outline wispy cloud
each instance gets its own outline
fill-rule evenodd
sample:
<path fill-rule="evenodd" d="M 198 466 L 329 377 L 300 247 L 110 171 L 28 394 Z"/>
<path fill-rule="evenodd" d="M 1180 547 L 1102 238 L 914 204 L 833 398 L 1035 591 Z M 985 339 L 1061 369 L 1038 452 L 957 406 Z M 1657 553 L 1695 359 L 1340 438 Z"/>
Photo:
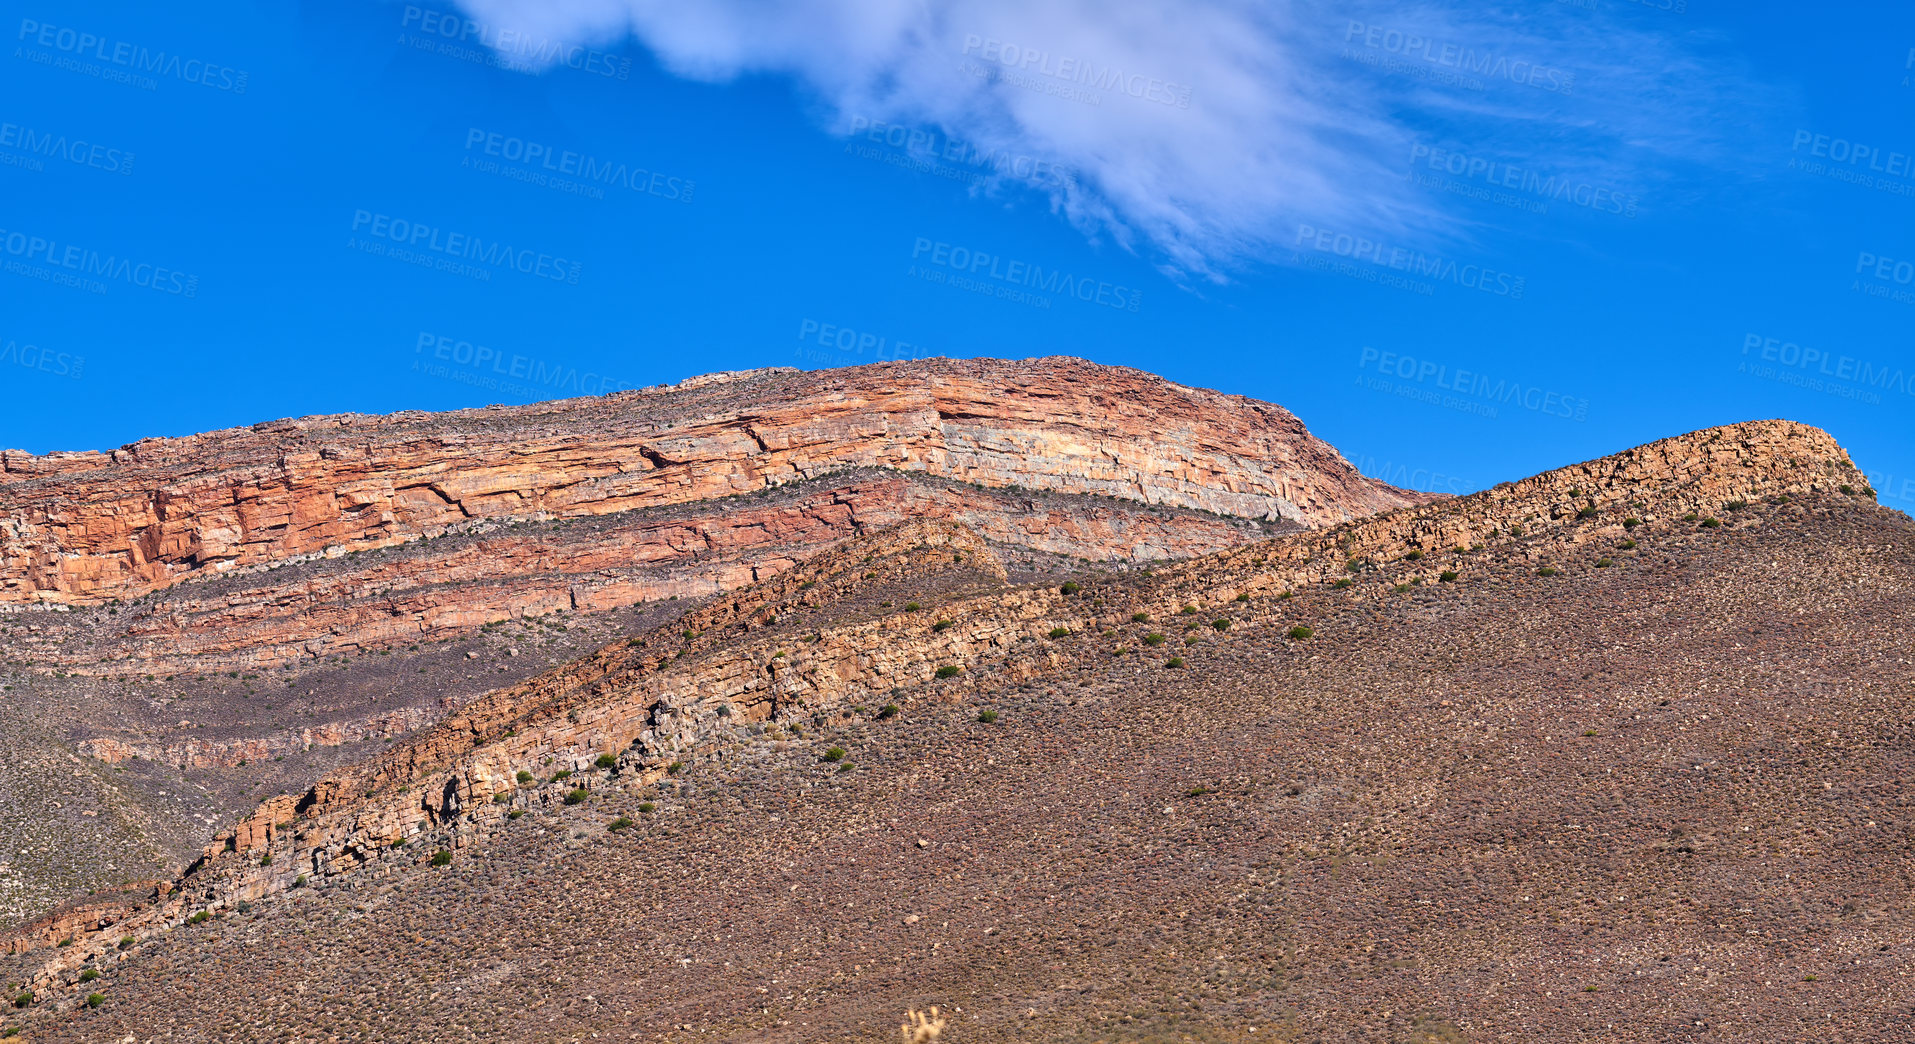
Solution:
<path fill-rule="evenodd" d="M 473 17 L 542 37 L 603 43 L 634 35 L 675 75 L 716 83 L 752 73 L 788 76 L 832 111 L 826 131 L 846 134 L 857 119 L 927 127 L 987 149 L 1048 160 L 1076 176 L 1035 186 L 1076 227 L 1152 259 L 1173 276 L 1220 279 L 1242 265 L 1273 259 L 1301 223 L 1381 236 L 1452 240 L 1472 234 L 1448 201 L 1417 191 L 1405 178 L 1411 144 L 1432 139 L 1593 180 L 1640 186 L 1738 147 L 1728 140 L 1763 107 L 1744 77 L 1661 25 L 1547 0 L 1506 8 L 1293 0 L 1051 0 L 815 0 L 781 3 L 764 0 L 457 0 Z"/>

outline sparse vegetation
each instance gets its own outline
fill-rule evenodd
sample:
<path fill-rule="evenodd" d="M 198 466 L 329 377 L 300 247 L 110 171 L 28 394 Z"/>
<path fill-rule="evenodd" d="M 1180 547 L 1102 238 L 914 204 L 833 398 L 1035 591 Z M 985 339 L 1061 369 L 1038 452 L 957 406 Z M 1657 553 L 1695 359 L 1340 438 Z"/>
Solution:
<path fill-rule="evenodd" d="M 564 803 L 568 805 L 575 805 L 583 803 L 589 799 L 589 792 L 582 788 L 575 789 L 567 793 L 564 798 Z"/>
<path fill-rule="evenodd" d="M 962 669 L 959 665 L 945 665 L 937 668 L 935 674 L 937 678 L 942 679 L 953 677 L 960 673 Z"/>
<path fill-rule="evenodd" d="M 844 748 L 837 746 L 831 746 L 821 756 L 821 760 L 828 763 L 834 763 L 843 759 L 847 752 Z"/>
<path fill-rule="evenodd" d="M 635 821 L 628 817 L 620 816 L 611 821 L 608 825 L 607 830 L 614 832 L 623 831 L 634 825 Z"/>
<path fill-rule="evenodd" d="M 899 706 L 894 703 L 884 705 L 879 711 L 877 717 L 880 719 L 888 719 L 897 716 L 900 712 Z"/>
<path fill-rule="evenodd" d="M 1181 668 L 1186 664 L 1182 657 L 1173 656 L 1166 660 L 1165 665 L 1168 668 Z"/>
<path fill-rule="evenodd" d="M 1164 634 L 1154 632 L 1144 636 L 1142 640 L 1146 645 L 1155 646 L 1163 644 L 1165 640 Z"/>
<path fill-rule="evenodd" d="M 985 724 L 994 723 L 998 718 L 998 711 L 991 709 L 986 709 L 979 712 L 976 720 Z"/>
<path fill-rule="evenodd" d="M 1133 623 L 1138 623 L 1149 622 L 1150 618 L 1149 614 L 1145 612 L 1134 612 L 1130 618 Z"/>
<path fill-rule="evenodd" d="M 1287 633 L 1287 637 L 1294 640 L 1304 640 L 1313 637 L 1314 630 L 1307 626 L 1299 625 L 1291 628 Z"/>
<path fill-rule="evenodd" d="M 1438 581 L 1446 583 L 1453 582 L 1458 579 L 1458 572 L 1451 570 L 1445 570 L 1440 573 Z"/>
<path fill-rule="evenodd" d="M 449 850 L 442 849 L 434 854 L 430 860 L 430 865 L 434 867 L 443 867 L 449 865 L 452 861 L 453 857 Z"/>
<path fill-rule="evenodd" d="M 1060 626 L 1052 629 L 1049 633 L 1049 637 L 1053 639 L 1058 639 L 1068 637 L 1073 633 L 1068 628 Z"/>
<path fill-rule="evenodd" d="M 1078 594 L 1082 589 L 1080 585 L 1074 582 L 1066 582 L 1060 588 L 1061 593 L 1068 596 Z"/>

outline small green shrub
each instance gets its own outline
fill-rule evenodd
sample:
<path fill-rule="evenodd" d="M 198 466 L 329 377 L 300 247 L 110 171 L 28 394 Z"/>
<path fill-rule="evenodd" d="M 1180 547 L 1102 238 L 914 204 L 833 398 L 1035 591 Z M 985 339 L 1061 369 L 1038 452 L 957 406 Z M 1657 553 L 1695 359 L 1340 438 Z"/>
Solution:
<path fill-rule="evenodd" d="M 897 716 L 900 712 L 899 706 L 895 704 L 886 704 L 878 713 L 877 717 L 880 719 L 888 719 Z"/>
<path fill-rule="evenodd" d="M 1736 512 L 1745 509 L 1748 505 L 1747 501 L 1742 499 L 1735 499 L 1729 501 L 1724 504 L 1725 509 L 1732 512 Z"/>
<path fill-rule="evenodd" d="M 1235 601 L 1242 603 L 1246 603 L 1250 601 L 1250 595 L 1246 592 L 1242 592 L 1236 596 Z"/>
<path fill-rule="evenodd" d="M 527 784 L 532 782 L 536 778 L 529 771 L 521 770 L 516 773 L 515 778 L 519 784 Z"/>
<path fill-rule="evenodd" d="M 1279 600 L 1290 600 L 1293 596 L 1293 592 L 1288 590 L 1282 592 L 1277 596 Z"/>
<path fill-rule="evenodd" d="M 637 808 L 638 812 L 645 814 L 650 814 L 654 812 L 656 808 L 656 804 L 650 801 L 640 802 Z"/>
<path fill-rule="evenodd" d="M 273 860 L 271 853 L 264 853 L 259 860 L 258 865 L 263 867 L 271 865 Z"/>
<path fill-rule="evenodd" d="M 507 818 L 511 820 L 515 820 L 525 815 L 525 810 L 521 809 L 514 809 L 507 814 Z"/>
<path fill-rule="evenodd" d="M 568 805 L 575 805 L 585 802 L 589 797 L 589 792 L 582 788 L 575 789 L 566 794 L 564 798 L 564 803 Z"/>
<path fill-rule="evenodd" d="M 617 758 L 609 753 L 604 753 L 595 758 L 594 766 L 600 769 L 609 769 L 617 766 Z"/>
<path fill-rule="evenodd" d="M 1180 611 L 1180 615 L 1190 616 L 1198 614 L 1198 609 L 1193 605 L 1185 605 Z"/>
<path fill-rule="evenodd" d="M 1543 566 L 1537 570 L 1537 576 L 1548 577 L 1558 575 L 1559 570 L 1552 566 Z"/>
<path fill-rule="evenodd" d="M 307 875 L 302 874 L 297 876 L 294 882 L 294 887 L 297 888 L 305 887 L 308 883 L 308 879 Z"/>
<path fill-rule="evenodd" d="M 210 919 L 211 915 L 208 911 L 202 910 L 190 916 L 187 920 L 188 924 L 196 925 L 204 923 Z"/>
<path fill-rule="evenodd" d="M 1605 557 L 1599 559 L 1595 564 L 1597 568 L 1607 568 L 1613 566 L 1613 561 L 1609 558 Z"/>
<path fill-rule="evenodd" d="M 1632 530 L 1642 524 L 1640 519 L 1632 516 L 1624 519 L 1622 523 L 1626 530 Z"/>
<path fill-rule="evenodd" d="M 1412 549 L 1404 557 L 1410 561 L 1420 561 L 1424 554 L 1419 550 Z"/>
<path fill-rule="evenodd" d="M 1049 637 L 1053 639 L 1058 639 L 1070 636 L 1072 632 L 1068 628 L 1059 626 L 1052 629 L 1049 633 Z"/>
<path fill-rule="evenodd" d="M 1230 628 L 1232 621 L 1227 618 L 1218 618 L 1212 622 L 1212 627 L 1216 630 L 1220 632 L 1226 631 Z"/>
<path fill-rule="evenodd" d="M 681 761 L 673 761 L 667 765 L 666 770 L 669 775 L 677 775 L 681 773 L 685 767 L 685 763 Z"/>
<path fill-rule="evenodd" d="M 1394 592 L 1400 594 L 1412 592 L 1413 588 L 1412 585 L 1405 583 L 1396 585 L 1392 588 Z"/>
<path fill-rule="evenodd" d="M 1682 521 L 1691 522 L 1697 521 L 1699 516 L 1694 512 L 1689 512 L 1682 515 Z"/>
<path fill-rule="evenodd" d="M 89 967 L 83 970 L 79 977 L 79 981 L 83 982 L 90 982 L 98 978 L 102 975 L 97 969 Z"/>
<path fill-rule="evenodd" d="M 1595 516 L 1598 512 L 1596 508 L 1592 506 L 1586 506 L 1577 511 L 1576 519 L 1586 519 Z"/>
<path fill-rule="evenodd" d="M 1173 656 L 1166 660 L 1165 665 L 1168 668 L 1182 668 L 1186 662 L 1180 657 Z"/>
<path fill-rule="evenodd" d="M 99 1008 L 106 1000 L 106 996 L 98 992 L 94 992 L 87 995 L 85 1001 L 89 1008 Z"/>
<path fill-rule="evenodd" d="M 1447 583 L 1457 581 L 1458 575 L 1455 571 L 1449 570 L 1445 570 L 1439 574 L 1439 581 Z"/>
<path fill-rule="evenodd" d="M 910 601 L 904 606 L 904 610 L 910 612 L 916 612 L 921 610 L 922 608 L 921 604 L 915 601 Z"/>
<path fill-rule="evenodd" d="M 622 831 L 633 826 L 635 821 L 628 817 L 621 816 L 608 823 L 608 830 L 613 832 Z"/>
<path fill-rule="evenodd" d="M 934 632 L 940 632 L 954 626 L 954 622 L 947 619 L 936 621 L 933 626 Z"/>
<path fill-rule="evenodd" d="M 1061 593 L 1068 596 L 1078 594 L 1082 589 L 1080 585 L 1074 582 L 1067 582 L 1060 587 Z"/>
<path fill-rule="evenodd" d="M 33 1004 L 35 1000 L 34 992 L 30 991 L 24 991 L 16 995 L 13 1001 L 14 1007 L 23 1009 Z"/>
<path fill-rule="evenodd" d="M 1715 517 L 1710 517 L 1702 520 L 1700 524 L 1702 528 L 1718 528 L 1721 524 Z"/>
<path fill-rule="evenodd" d="M 1336 589 L 1345 589 L 1353 586 L 1353 580 L 1346 578 L 1339 578 L 1331 585 Z"/>
<path fill-rule="evenodd" d="M 443 867 L 449 865 L 452 861 L 452 854 L 447 850 L 440 850 L 430 859 L 430 865 L 437 867 Z"/>
<path fill-rule="evenodd" d="M 570 778 L 573 774 L 571 770 L 567 769 L 558 771 L 551 777 L 552 781 L 562 781 Z"/>
<path fill-rule="evenodd" d="M 1150 618 L 1149 614 L 1144 612 L 1137 612 L 1132 614 L 1131 621 L 1137 623 L 1148 622 Z"/>
<path fill-rule="evenodd" d="M 821 760 L 830 763 L 837 762 L 843 759 L 847 752 L 844 748 L 837 746 L 832 746 L 825 751 L 821 756 Z"/>
<path fill-rule="evenodd" d="M 955 665 L 947 665 L 938 667 L 935 673 L 937 678 L 943 679 L 953 677 L 962 672 L 962 667 Z"/>
<path fill-rule="evenodd" d="M 126 935 L 119 940 L 117 946 L 117 950 L 124 951 L 132 948 L 138 942 L 133 935 Z"/>
<path fill-rule="evenodd" d="M 1295 640 L 1303 640 L 1311 638 L 1314 634 L 1313 629 L 1307 626 L 1299 625 L 1294 627 L 1287 632 L 1288 637 Z"/>
<path fill-rule="evenodd" d="M 1361 572 L 1363 567 L 1360 561 L 1351 558 L 1346 564 L 1346 571 L 1353 574 Z"/>
<path fill-rule="evenodd" d="M 1634 550 L 1638 545 L 1637 541 L 1630 539 L 1626 539 L 1618 545 L 1620 549 L 1627 550 Z"/>
<path fill-rule="evenodd" d="M 1143 641 L 1146 645 L 1155 646 L 1163 644 L 1165 637 L 1163 634 L 1154 632 L 1144 636 Z"/>
<path fill-rule="evenodd" d="M 996 721 L 999 715 L 995 710 L 987 709 L 979 712 L 977 716 L 977 721 L 988 724 Z"/>
<path fill-rule="evenodd" d="M 1851 485 L 1843 484 L 1838 487 L 1840 492 L 1846 495 L 1851 495 L 1855 492 Z"/>

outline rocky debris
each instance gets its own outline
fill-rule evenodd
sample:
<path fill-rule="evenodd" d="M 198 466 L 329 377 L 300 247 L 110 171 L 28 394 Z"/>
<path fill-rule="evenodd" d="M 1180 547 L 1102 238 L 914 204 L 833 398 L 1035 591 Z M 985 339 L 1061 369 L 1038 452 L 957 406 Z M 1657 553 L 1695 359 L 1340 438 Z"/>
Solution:
<path fill-rule="evenodd" d="M 511 822 L 526 778 L 613 768 L 655 781 L 684 763 L 741 741 L 744 726 L 830 710 L 947 679 L 952 692 L 974 691 L 981 677 L 1017 685 L 1067 669 L 1085 650 L 1064 640 L 1155 619 L 1188 619 L 1178 640 L 1189 648 L 1205 633 L 1282 633 L 1297 617 L 1294 593 L 1312 588 L 1370 602 L 1461 579 L 1565 560 L 1607 532 L 1708 532 L 1698 510 L 1732 514 L 1753 502 L 1813 494 L 1847 499 L 1861 477 L 1826 433 L 1786 422 L 1758 422 L 1699 432 L 1478 494 L 1172 565 L 1161 576 L 1136 574 L 1084 584 L 1014 586 L 988 543 L 963 527 L 928 519 L 877 532 L 685 615 L 667 628 L 602 648 L 591 656 L 471 702 L 436 726 L 359 766 L 321 781 L 303 796 L 276 798 L 218 839 L 162 902 L 129 905 L 123 928 L 137 938 L 174 926 L 196 909 L 220 910 L 285 890 L 303 879 L 328 880 L 388 862 L 395 844 L 425 837 L 466 848 Z M 101 954 L 102 937 L 80 939 L 35 975 L 48 982 Z M 900 582 L 939 596 L 877 613 L 860 593 Z M 1136 639 L 1148 648 L 1169 639 L 1154 631 Z"/>
<path fill-rule="evenodd" d="M 250 900 L 211 900 L 189 874 L 174 919 L 36 981 L 34 1000 L 7 1020 L 35 1041 L 703 1040 L 896 1040 L 904 1013 L 938 1007 L 944 1041 L 1307 1042 L 1898 1040 L 1907 1034 L 1901 983 L 1915 967 L 1910 821 L 1909 633 L 1915 632 L 1915 524 L 1778 459 L 1752 489 L 1681 493 L 1723 513 L 1662 511 L 1616 533 L 1579 510 L 1456 556 L 1458 578 L 1420 583 L 1423 560 L 1397 554 L 1339 578 L 1238 599 L 1223 583 L 1239 551 L 1152 577 L 1086 570 L 1056 594 L 1069 633 L 1013 645 L 1047 651 L 1033 660 L 979 656 L 961 673 L 833 703 L 795 704 L 667 772 L 536 765 L 497 826 L 471 827 L 467 809 L 346 872 Z M 864 564 L 862 551 L 712 606 L 683 646 L 649 632 L 632 652 L 681 662 L 654 675 L 687 686 L 735 646 L 796 639 L 902 616 L 945 618 L 1021 591 L 929 530 Z M 14 982 L 90 941 L 17 955 Z M 296 803 L 267 846 L 277 862 L 302 824 Z M 556 695 L 541 729 L 598 703 Z M 202 873 L 260 860 L 254 848 L 211 859 Z M 347 830 L 347 802 L 302 825 Z M 1232 566 L 1245 580 L 1268 573 L 1268 555 Z M 921 585 L 920 613 L 905 614 L 897 594 Z M 913 622 L 879 640 L 927 641 Z M 1161 610 L 1205 583 L 1210 599 Z"/>

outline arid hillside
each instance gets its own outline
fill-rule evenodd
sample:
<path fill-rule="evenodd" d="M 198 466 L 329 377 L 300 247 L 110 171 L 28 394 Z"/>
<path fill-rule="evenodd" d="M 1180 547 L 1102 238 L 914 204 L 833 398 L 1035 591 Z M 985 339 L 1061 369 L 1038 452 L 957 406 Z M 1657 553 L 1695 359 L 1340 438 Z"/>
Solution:
<path fill-rule="evenodd" d="M 1365 478 L 1279 406 L 1174 384 L 1137 371 L 1056 358 L 1026 362 L 933 360 L 812 373 L 784 369 L 715 375 L 608 397 L 456 412 L 302 418 L 182 438 L 144 440 L 108 453 L 0 454 L 0 788 L 20 811 L 0 822 L 0 925 L 14 925 L 78 894 L 175 871 L 241 812 L 282 789 L 303 790 L 333 769 L 364 759 L 483 693 L 577 658 L 617 636 L 659 625 L 726 592 L 780 575 L 842 541 L 918 519 L 948 519 L 983 538 L 1016 576 L 1035 577 L 1097 561 L 1121 569 L 1189 557 L 1428 499 Z"/>
<path fill-rule="evenodd" d="M 461 705 L 439 722 L 304 789 L 264 800 L 182 875 L 66 907 L 15 935 L 9 976 L 32 992 L 10 1021 L 34 1040 L 895 1040 L 904 1011 L 936 1003 L 950 1020 L 939 1041 L 1886 1041 L 1906 1039 L 1915 938 L 1911 820 L 1915 523 L 1875 504 L 1858 471 L 1825 433 L 1782 421 L 1702 431 L 1464 497 L 1296 533 L 1143 571 L 1088 566 L 1043 580 L 1009 568 L 996 545 L 950 519 L 922 519 L 862 535 L 781 573 Z"/>

